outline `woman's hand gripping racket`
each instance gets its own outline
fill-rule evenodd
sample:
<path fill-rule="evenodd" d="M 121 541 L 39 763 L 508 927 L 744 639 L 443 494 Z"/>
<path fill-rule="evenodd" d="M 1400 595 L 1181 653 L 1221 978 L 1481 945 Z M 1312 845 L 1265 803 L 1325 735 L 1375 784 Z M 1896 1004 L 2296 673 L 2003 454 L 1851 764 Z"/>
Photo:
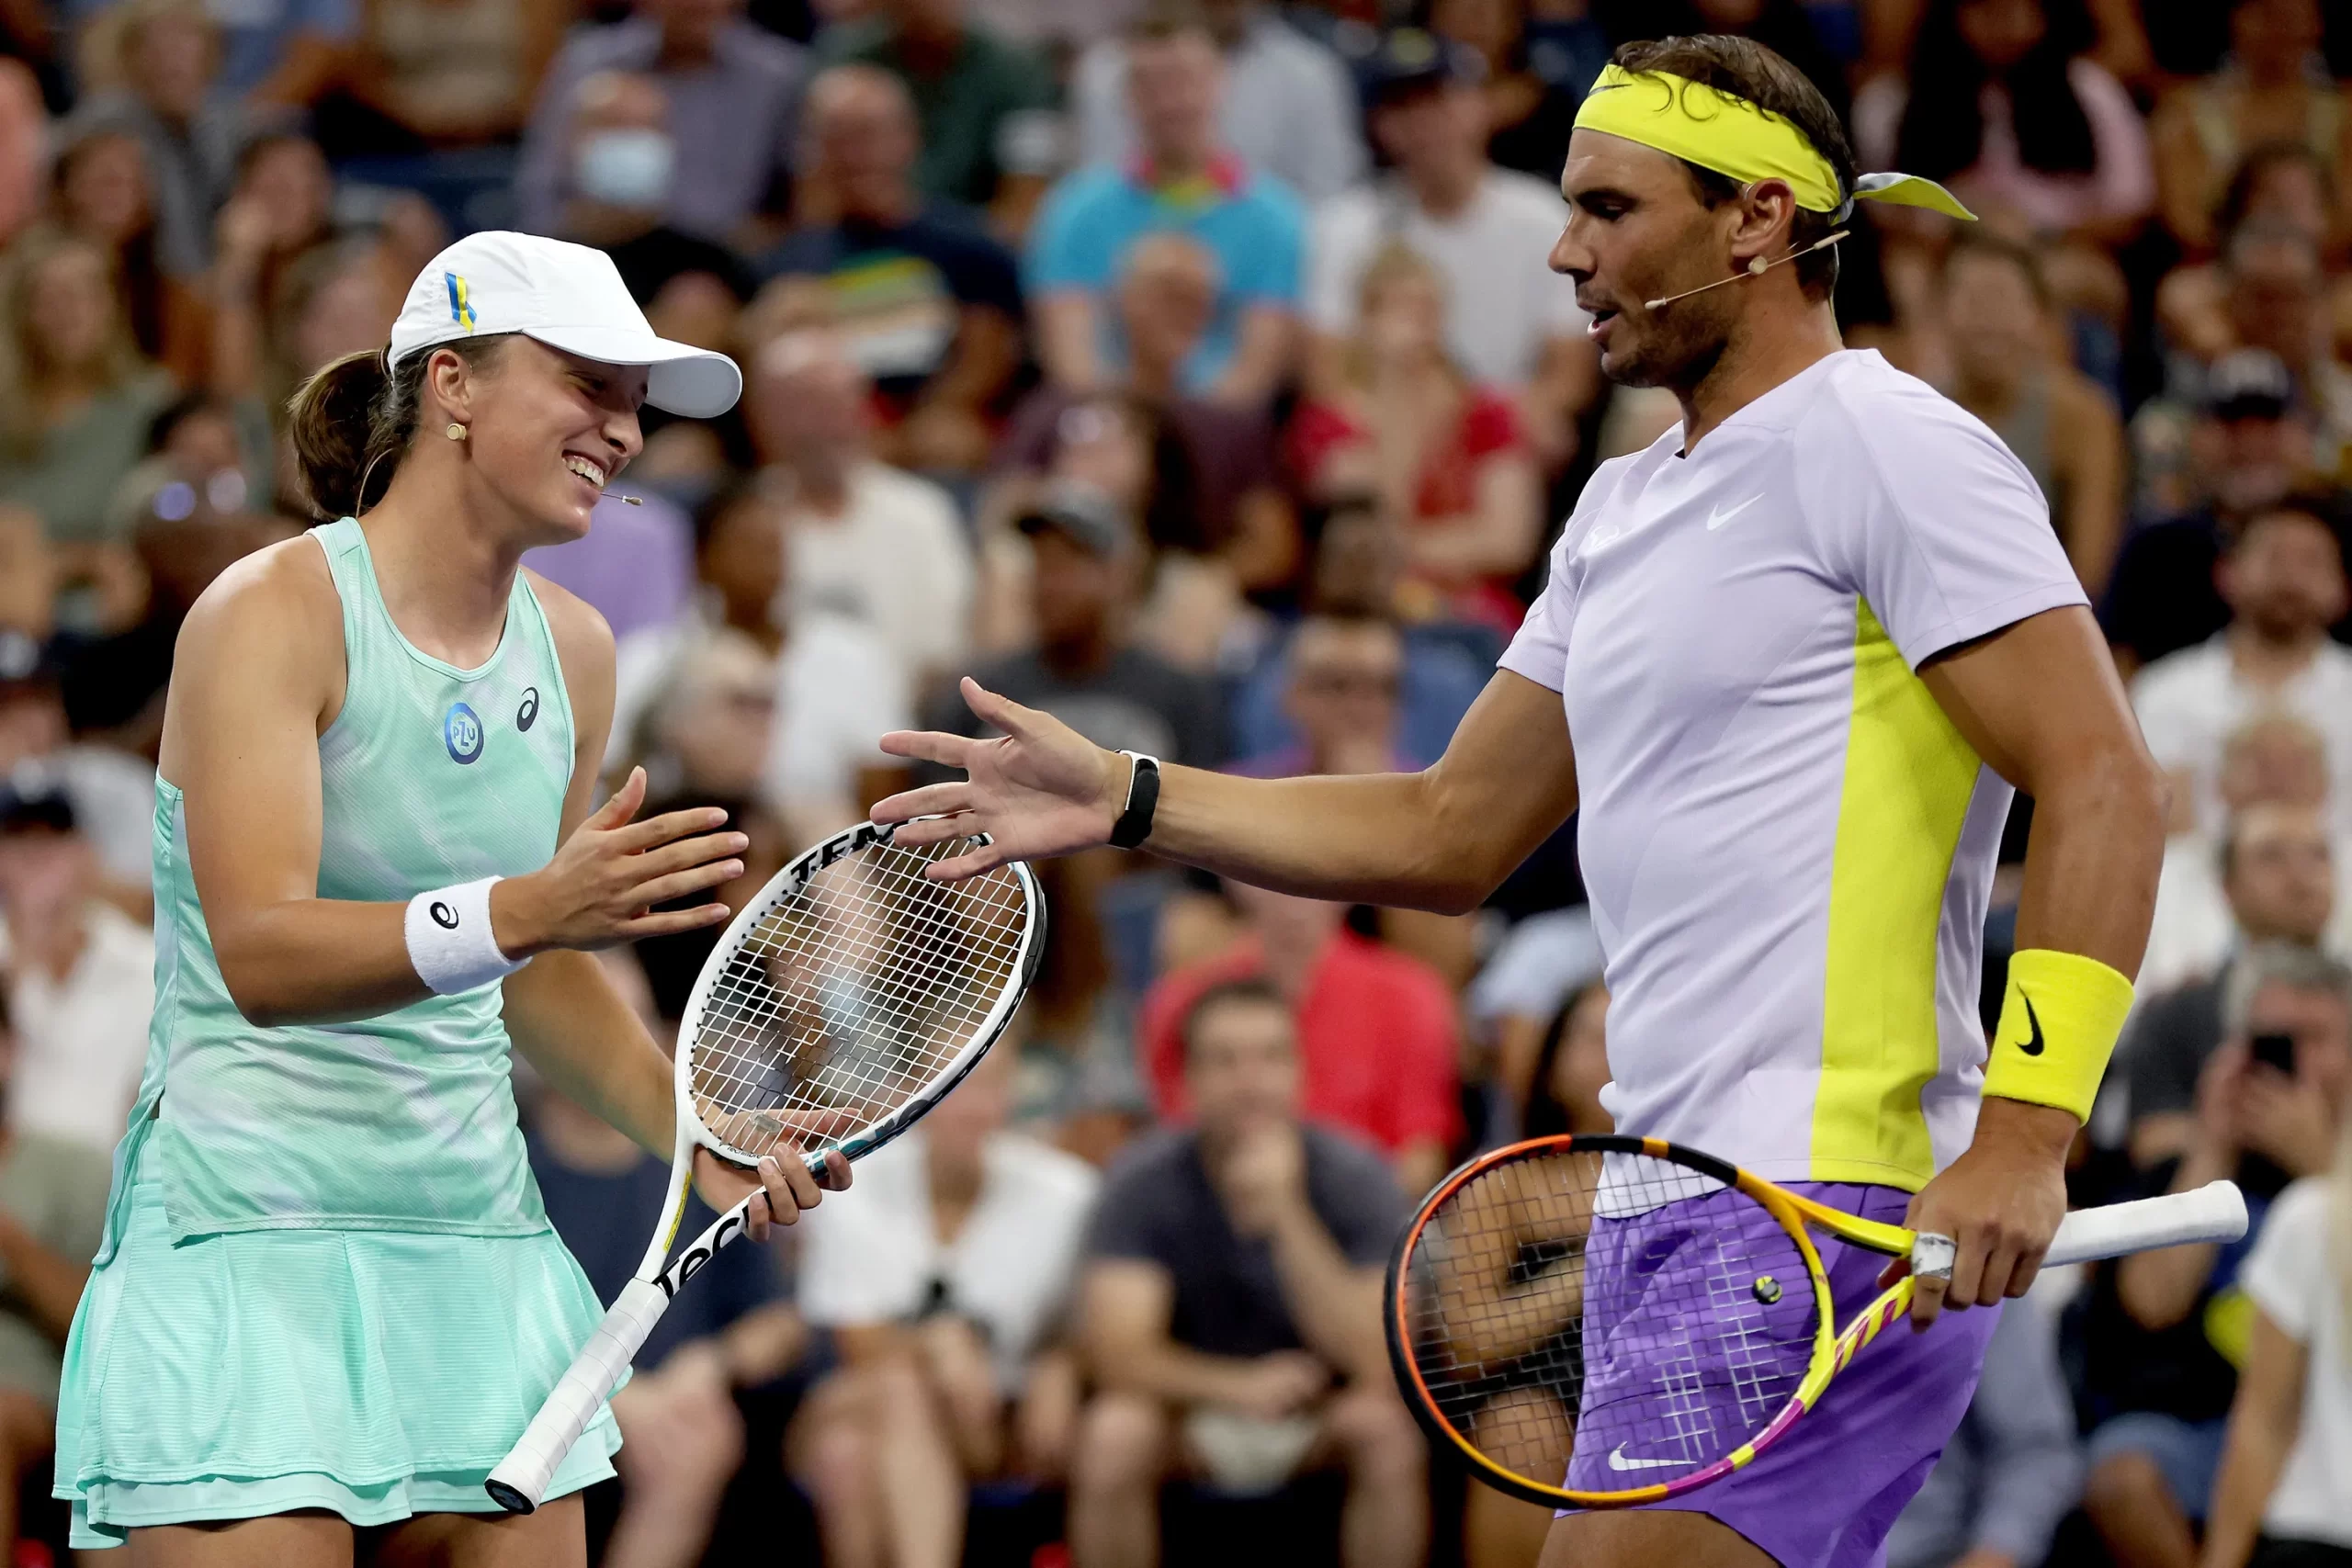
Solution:
<path fill-rule="evenodd" d="M 1531 1502 L 1592 1508 L 1628 1506 L 1681 1495 L 1744 1467 L 1782 1436 L 1861 1348 L 1909 1310 L 1913 1280 L 1906 1274 L 1845 1325 L 1833 1324 L 1829 1280 L 1811 1234 L 1816 1231 L 1931 1269 L 1950 1243 L 1826 1207 L 1713 1157 L 1650 1138 L 1576 1135 L 1535 1139 L 1479 1156 L 1442 1180 L 1408 1224 L 1391 1258 L 1384 1308 L 1391 1361 L 1408 1403 L 1434 1442 L 1457 1449 L 1487 1484 Z M 2244 1200 L 2232 1183 L 2217 1182 L 2197 1191 L 2074 1213 L 2063 1224 L 2043 1262 L 2064 1264 L 2173 1245 L 2235 1240 L 2247 1226 Z"/>
<path fill-rule="evenodd" d="M 690 992 L 676 1046 L 677 1139 L 663 1213 L 640 1267 L 505 1460 L 486 1479 L 488 1495 L 509 1512 L 528 1514 L 680 1287 L 743 1231 L 750 1197 L 733 1207 L 663 1267 L 685 1206 L 696 1145 L 748 1168 L 769 1156 L 799 1159 L 821 1178 L 828 1148 L 854 1160 L 889 1142 L 949 1092 L 1001 1034 L 1037 970 L 1044 944 L 1045 907 L 1027 865 L 1014 861 L 950 885 L 925 877 L 926 866 L 978 847 L 967 837 L 899 849 L 889 828 L 861 822 L 804 852 L 778 874 L 727 928 Z"/>

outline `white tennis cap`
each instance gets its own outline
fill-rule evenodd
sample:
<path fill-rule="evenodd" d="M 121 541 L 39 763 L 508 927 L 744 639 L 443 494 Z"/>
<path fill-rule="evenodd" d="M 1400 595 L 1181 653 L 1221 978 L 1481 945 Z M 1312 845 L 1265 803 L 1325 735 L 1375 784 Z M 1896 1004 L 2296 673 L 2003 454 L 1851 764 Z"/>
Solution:
<path fill-rule="evenodd" d="M 395 366 L 418 350 L 472 336 L 519 333 L 555 348 L 601 364 L 649 367 L 648 402 L 672 413 L 693 418 L 715 417 L 736 403 L 742 385 L 739 367 L 723 355 L 656 336 L 607 254 L 591 247 L 519 232 L 486 230 L 458 241 L 435 256 L 413 281 L 390 333 L 390 358 Z"/>

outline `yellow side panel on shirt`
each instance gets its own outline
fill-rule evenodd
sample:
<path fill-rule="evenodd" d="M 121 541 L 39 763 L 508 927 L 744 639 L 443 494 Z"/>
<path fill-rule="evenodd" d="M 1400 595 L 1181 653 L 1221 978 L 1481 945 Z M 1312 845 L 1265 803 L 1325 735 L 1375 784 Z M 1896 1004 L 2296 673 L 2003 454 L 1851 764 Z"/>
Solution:
<path fill-rule="evenodd" d="M 1811 1173 L 1815 1180 L 1878 1183 L 1917 1190 L 1933 1175 L 1933 1156 L 1920 1096 L 1939 1067 L 1937 992 L 1939 929 L 1951 863 L 1979 773 L 1981 761 L 1905 660 L 1866 602 L 1858 599 L 1852 711 L 1831 878 L 1821 1068 L 1811 1140 Z"/>

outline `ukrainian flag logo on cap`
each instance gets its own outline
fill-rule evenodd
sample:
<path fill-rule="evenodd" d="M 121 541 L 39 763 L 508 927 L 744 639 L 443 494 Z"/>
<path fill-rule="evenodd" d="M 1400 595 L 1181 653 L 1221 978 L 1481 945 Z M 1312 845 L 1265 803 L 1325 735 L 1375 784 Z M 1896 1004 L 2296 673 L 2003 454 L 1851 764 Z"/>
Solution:
<path fill-rule="evenodd" d="M 471 333 L 477 325 L 477 316 L 470 301 L 469 283 L 465 277 L 454 272 L 444 272 L 452 321 Z"/>

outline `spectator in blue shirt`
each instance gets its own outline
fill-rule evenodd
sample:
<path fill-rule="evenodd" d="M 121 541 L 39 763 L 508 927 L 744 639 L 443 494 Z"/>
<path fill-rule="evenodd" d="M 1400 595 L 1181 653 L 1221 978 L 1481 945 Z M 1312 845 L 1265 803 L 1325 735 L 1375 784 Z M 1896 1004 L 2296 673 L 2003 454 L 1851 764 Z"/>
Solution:
<path fill-rule="evenodd" d="M 804 208 L 823 215 L 797 230 L 759 264 L 766 276 L 805 276 L 823 285 L 847 350 L 874 382 L 882 420 L 875 446 L 885 462 L 919 470 L 969 473 L 985 465 L 992 443 L 988 416 L 1021 363 L 1021 304 L 1016 260 L 967 210 L 923 197 L 914 177 L 920 142 L 916 105 L 902 80 L 878 65 L 853 63 L 830 67 L 812 83 L 804 110 L 800 173 Z"/>
<path fill-rule="evenodd" d="M 1196 8 L 1175 3 L 1153 6 L 1128 33 L 1127 87 L 1140 152 L 1124 166 L 1098 165 L 1069 175 L 1050 195 L 1035 230 L 1028 259 L 1028 287 L 1036 312 L 1040 355 L 1051 381 L 1069 390 L 1088 390 L 1109 380 L 1126 353 L 1115 332 L 1107 297 L 1129 246 L 1145 234 L 1172 230 L 1191 234 L 1216 256 L 1220 275 L 1214 319 L 1181 372 L 1183 391 L 1237 406 L 1262 405 L 1287 373 L 1295 352 L 1301 292 L 1304 216 L 1295 197 L 1222 147 L 1216 130 L 1225 66 L 1214 38 Z"/>

